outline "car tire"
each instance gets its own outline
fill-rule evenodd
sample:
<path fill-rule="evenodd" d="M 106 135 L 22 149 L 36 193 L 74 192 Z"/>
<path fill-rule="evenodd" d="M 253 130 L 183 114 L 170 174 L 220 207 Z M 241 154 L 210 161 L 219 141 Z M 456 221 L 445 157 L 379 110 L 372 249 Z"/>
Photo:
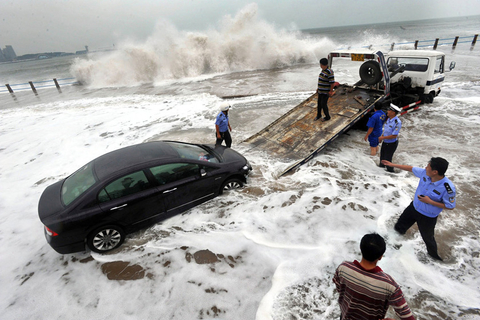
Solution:
<path fill-rule="evenodd" d="M 379 63 L 375 61 L 367 61 L 361 65 L 359 70 L 359 74 L 362 81 L 363 82 L 368 85 L 374 85 L 378 83 L 382 78 L 382 75 Z"/>
<path fill-rule="evenodd" d="M 233 179 L 227 179 L 229 180 L 225 181 L 221 188 L 220 193 L 227 191 L 227 192 L 234 189 L 238 189 L 242 187 L 243 187 L 243 182 L 240 180 L 236 178 L 231 178 Z"/>
<path fill-rule="evenodd" d="M 120 247 L 123 243 L 125 239 L 125 233 L 122 228 L 112 225 L 108 225 L 96 229 L 88 236 L 87 241 L 87 245 L 91 251 L 98 253 L 104 253 Z"/>

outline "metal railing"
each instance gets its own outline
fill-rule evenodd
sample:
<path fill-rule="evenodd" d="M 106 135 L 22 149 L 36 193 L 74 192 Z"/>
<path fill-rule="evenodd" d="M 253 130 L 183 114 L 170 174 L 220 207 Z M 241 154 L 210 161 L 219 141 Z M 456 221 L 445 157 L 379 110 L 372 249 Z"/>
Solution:
<path fill-rule="evenodd" d="M 19 91 L 29 90 L 33 90 L 33 93 L 37 94 L 37 89 L 41 88 L 56 87 L 59 92 L 61 92 L 61 86 L 76 84 L 79 82 L 75 81 L 71 82 L 76 78 L 69 78 L 57 79 L 55 78 L 51 80 L 37 81 L 30 81 L 25 83 L 15 84 L 5 84 L 6 89 L 0 89 L 0 93 L 8 92 L 12 94 Z"/>
<path fill-rule="evenodd" d="M 406 46 L 410 45 L 416 50 L 419 48 L 431 47 L 434 51 L 440 46 L 452 46 L 452 52 L 456 49 L 457 45 L 463 43 L 471 43 L 470 50 L 472 51 L 476 44 L 478 38 L 478 34 L 476 34 L 472 36 L 467 36 L 459 37 L 459 36 L 448 38 L 438 38 L 430 40 L 417 40 L 409 42 L 393 43 L 389 44 L 377 45 L 374 47 L 389 47 L 390 51 L 394 50 L 395 46 Z M 356 48 L 366 48 L 370 49 L 374 46 L 372 43 L 371 45 L 358 47 Z M 356 47 L 349 47 L 347 48 L 339 48 L 342 49 L 351 49 Z"/>

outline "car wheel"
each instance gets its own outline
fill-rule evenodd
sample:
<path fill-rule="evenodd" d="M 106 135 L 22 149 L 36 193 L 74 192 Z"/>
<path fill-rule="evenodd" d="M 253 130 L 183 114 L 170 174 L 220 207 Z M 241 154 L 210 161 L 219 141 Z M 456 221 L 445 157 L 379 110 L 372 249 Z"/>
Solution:
<path fill-rule="evenodd" d="M 111 226 L 105 226 L 97 229 L 90 234 L 87 239 L 87 244 L 90 249 L 91 250 L 98 253 L 104 253 L 117 248 L 124 242 L 125 238 L 125 234 L 123 230 L 119 227 L 110 225 Z"/>
<path fill-rule="evenodd" d="M 227 191 L 240 188 L 243 187 L 243 183 L 241 180 L 234 178 L 235 179 L 230 179 L 226 181 L 223 185 L 221 189 L 221 192 Z"/>

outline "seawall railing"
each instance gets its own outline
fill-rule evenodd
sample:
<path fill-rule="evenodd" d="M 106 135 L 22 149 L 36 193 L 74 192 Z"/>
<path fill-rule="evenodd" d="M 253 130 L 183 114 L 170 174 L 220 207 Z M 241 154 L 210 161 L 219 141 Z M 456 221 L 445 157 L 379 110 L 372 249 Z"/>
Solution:
<path fill-rule="evenodd" d="M 477 34 L 473 36 L 463 37 L 446 38 L 440 39 L 442 38 L 436 38 L 435 40 L 420 40 L 422 41 L 416 40 L 413 44 L 415 50 L 422 47 L 429 47 L 431 46 L 433 50 L 436 50 L 438 46 L 448 45 L 446 46 L 452 45 L 452 51 L 456 50 L 457 45 L 463 43 L 471 43 L 470 51 L 474 49 L 478 36 Z M 413 42 L 405 42 L 403 43 L 399 43 L 396 45 L 407 45 Z M 395 43 L 391 43 L 391 50 L 394 50 Z M 432 42 L 433 41 L 433 45 Z"/>
<path fill-rule="evenodd" d="M 0 93 L 9 92 L 11 95 L 18 91 L 30 90 L 37 95 L 37 89 L 44 88 L 52 87 L 56 87 L 59 92 L 61 92 L 61 86 L 76 84 L 79 82 L 75 81 L 72 81 L 76 78 L 67 78 L 59 79 L 53 78 L 52 80 L 36 81 L 30 81 L 25 83 L 15 84 L 5 84 L 6 89 L 0 89 Z"/>
<path fill-rule="evenodd" d="M 401 46 L 404 48 L 410 47 L 416 50 L 420 48 L 431 48 L 436 51 L 439 46 L 451 46 L 452 52 L 456 49 L 457 45 L 465 43 L 470 43 L 470 52 L 474 49 L 478 38 L 478 34 L 471 36 L 465 36 L 461 37 L 459 36 L 447 38 L 439 38 L 428 40 L 417 40 L 409 42 L 404 42 L 387 44 L 375 45 L 376 48 L 381 47 L 387 47 L 391 51 L 395 49 L 395 46 Z M 375 46 L 373 44 L 365 46 L 357 47 L 339 48 L 342 49 L 366 48 L 370 49 Z"/>

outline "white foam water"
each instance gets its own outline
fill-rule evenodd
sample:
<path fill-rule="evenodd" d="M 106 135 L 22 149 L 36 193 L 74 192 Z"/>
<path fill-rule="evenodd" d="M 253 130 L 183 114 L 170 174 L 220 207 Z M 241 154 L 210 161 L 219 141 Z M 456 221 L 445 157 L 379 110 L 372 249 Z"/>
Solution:
<path fill-rule="evenodd" d="M 90 85 L 64 89 L 63 93 L 40 91 L 38 96 L 17 93 L 15 101 L 7 94 L 0 96 L 3 106 L 0 121 L 0 265 L 0 306 L 2 318 L 21 319 L 68 318 L 103 319 L 112 317 L 132 319 L 339 319 L 340 313 L 332 277 L 335 269 L 342 261 L 360 259 L 359 242 L 364 233 L 377 232 L 387 239 L 387 250 L 379 265 L 399 283 L 417 319 L 478 319 L 480 312 L 479 229 L 478 200 L 480 166 L 478 161 L 479 109 L 480 89 L 477 70 L 480 60 L 477 50 L 459 47 L 453 54 L 447 47 L 447 60 L 456 60 L 457 68 L 448 74 L 440 96 L 431 104 L 404 116 L 399 147 L 394 157 L 395 162 L 424 167 L 431 156 L 442 156 L 451 163 L 446 175 L 455 183 L 458 193 L 456 210 L 441 213 L 436 229 L 439 253 L 446 260 L 441 264 L 430 259 L 416 227 L 403 236 L 394 233 L 393 224 L 412 199 L 418 180 L 410 173 L 387 174 L 377 166 L 378 159 L 370 157 L 363 132 L 353 130 L 337 139 L 316 157 L 298 170 L 279 179 L 273 179 L 274 172 L 288 164 L 288 159 L 281 159 L 240 142 L 292 108 L 315 90 L 318 72 L 316 46 L 336 42 L 322 35 L 290 34 L 255 18 L 255 7 L 248 7 L 234 17 L 226 17 L 217 30 L 208 30 L 196 35 L 179 32 L 171 26 L 163 26 L 145 43 L 127 45 L 110 56 L 73 63 L 74 74 Z M 233 148 L 247 156 L 254 169 L 245 189 L 226 194 L 128 237 L 120 249 L 104 255 L 89 252 L 59 255 L 46 243 L 37 211 L 39 197 L 45 188 L 101 154 L 132 144 L 164 139 L 201 143 L 214 143 L 214 121 L 220 96 L 237 95 L 230 99 Z M 381 30 L 373 28 L 371 40 L 399 41 L 398 28 L 382 26 Z M 262 39 L 269 39 L 269 49 L 260 55 Z M 446 21 L 439 25 L 446 30 L 457 24 Z M 235 58 L 228 62 L 227 48 L 235 51 Z M 203 68 L 205 60 L 209 62 L 210 74 Z M 284 67 L 271 69 L 277 60 Z"/>

